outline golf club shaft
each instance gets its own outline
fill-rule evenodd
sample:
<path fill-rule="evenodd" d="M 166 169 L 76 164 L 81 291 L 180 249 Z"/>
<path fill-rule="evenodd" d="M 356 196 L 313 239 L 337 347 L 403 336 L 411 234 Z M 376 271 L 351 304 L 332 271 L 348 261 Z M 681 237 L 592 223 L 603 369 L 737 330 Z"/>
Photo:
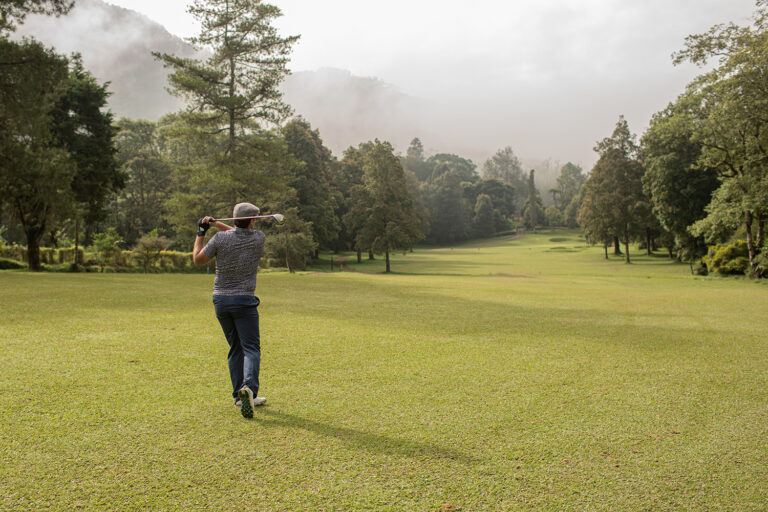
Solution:
<path fill-rule="evenodd" d="M 250 219 L 271 218 L 275 218 L 276 215 L 281 215 L 279 214 L 271 214 L 267 215 L 245 216 L 240 217 L 224 218 L 218 218 L 214 219 L 214 222 L 219 221 L 224 221 L 239 220 Z"/>

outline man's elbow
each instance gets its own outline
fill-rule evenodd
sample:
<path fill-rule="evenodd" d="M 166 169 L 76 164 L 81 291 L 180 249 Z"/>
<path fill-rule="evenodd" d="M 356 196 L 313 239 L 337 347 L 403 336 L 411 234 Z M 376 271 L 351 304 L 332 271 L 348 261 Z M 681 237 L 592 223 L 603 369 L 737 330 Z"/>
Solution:
<path fill-rule="evenodd" d="M 206 264 L 211 261 L 201 250 L 200 252 L 193 255 L 193 263 L 197 266 L 201 266 Z"/>

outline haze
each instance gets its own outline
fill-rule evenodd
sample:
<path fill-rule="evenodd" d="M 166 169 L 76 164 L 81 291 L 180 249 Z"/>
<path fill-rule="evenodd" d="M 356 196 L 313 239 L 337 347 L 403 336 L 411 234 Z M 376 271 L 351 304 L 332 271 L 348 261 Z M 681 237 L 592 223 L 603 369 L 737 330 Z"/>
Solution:
<path fill-rule="evenodd" d="M 755 8 L 753 0 L 481 0 L 473 2 L 391 0 L 387 2 L 365 2 L 358 0 L 273 0 L 285 13 L 278 25 L 282 34 L 302 34 L 293 54 L 291 70 L 299 71 L 330 67 L 345 69 L 356 75 L 378 77 L 406 94 L 422 98 L 431 105 L 429 122 L 413 124 L 424 126 L 423 133 L 403 133 L 404 139 L 420 136 L 428 152 L 448 151 L 481 161 L 501 147 L 509 145 L 525 160 L 546 159 L 577 162 L 589 169 L 596 159 L 592 149 L 596 141 L 610 134 L 620 114 L 625 115 L 635 133 L 644 131 L 652 114 L 674 99 L 700 70 L 690 66 L 673 67 L 669 55 L 682 47 L 686 35 L 707 30 L 711 25 L 729 21 L 746 24 Z M 186 37 L 198 32 L 194 21 L 186 12 L 186 0 L 109 0 L 115 4 L 142 12 L 175 34 Z"/>

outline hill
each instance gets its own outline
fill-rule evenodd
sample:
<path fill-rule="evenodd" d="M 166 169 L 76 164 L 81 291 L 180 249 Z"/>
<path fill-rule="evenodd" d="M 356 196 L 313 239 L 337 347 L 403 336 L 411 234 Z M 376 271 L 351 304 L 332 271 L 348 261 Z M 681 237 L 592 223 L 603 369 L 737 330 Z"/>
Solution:
<path fill-rule="evenodd" d="M 169 32 L 161 25 L 135 11 L 112 5 L 100 0 L 79 0 L 69 15 L 58 18 L 34 15 L 18 28 L 15 37 L 32 36 L 64 53 L 80 53 L 87 69 L 101 81 L 109 81 L 112 94 L 108 104 L 116 116 L 156 120 L 163 115 L 183 108 L 183 101 L 167 92 L 167 71 L 150 53 L 158 51 L 191 58 L 205 58 L 209 53 L 197 51 L 193 46 Z M 296 114 L 304 116 L 320 130 L 325 141 L 336 153 L 347 147 L 376 137 L 388 140 L 404 148 L 412 138 L 424 132 L 416 121 L 426 112 L 424 101 L 401 93 L 393 86 L 375 78 L 358 77 L 345 70 L 324 68 L 317 71 L 300 71 L 287 78 L 283 85 L 285 100 L 294 107 Z"/>

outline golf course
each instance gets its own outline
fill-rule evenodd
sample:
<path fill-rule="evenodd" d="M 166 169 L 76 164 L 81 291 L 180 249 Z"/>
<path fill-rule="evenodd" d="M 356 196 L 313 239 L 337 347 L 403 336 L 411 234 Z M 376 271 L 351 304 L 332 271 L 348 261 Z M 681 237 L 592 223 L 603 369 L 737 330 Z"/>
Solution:
<path fill-rule="evenodd" d="M 385 274 L 383 257 L 357 264 L 355 254 L 335 255 L 335 272 L 327 253 L 314 268 L 299 273 L 268 269 L 259 274 L 256 293 L 260 298 L 262 366 L 260 395 L 268 398 L 249 421 L 233 406 L 226 358 L 228 349 L 210 302 L 213 274 L 157 274 L 0 272 L 0 340 L 0 510 L 305 510 L 448 511 L 581 510 L 767 510 L 768 501 L 768 284 L 748 279 L 692 276 L 688 264 L 674 264 L 661 252 L 648 256 L 634 247 L 631 265 L 613 254 L 606 262 L 602 247 L 589 247 L 579 232 L 562 229 L 479 240 L 455 246 L 426 247 L 392 255 L 392 274 Z"/>

